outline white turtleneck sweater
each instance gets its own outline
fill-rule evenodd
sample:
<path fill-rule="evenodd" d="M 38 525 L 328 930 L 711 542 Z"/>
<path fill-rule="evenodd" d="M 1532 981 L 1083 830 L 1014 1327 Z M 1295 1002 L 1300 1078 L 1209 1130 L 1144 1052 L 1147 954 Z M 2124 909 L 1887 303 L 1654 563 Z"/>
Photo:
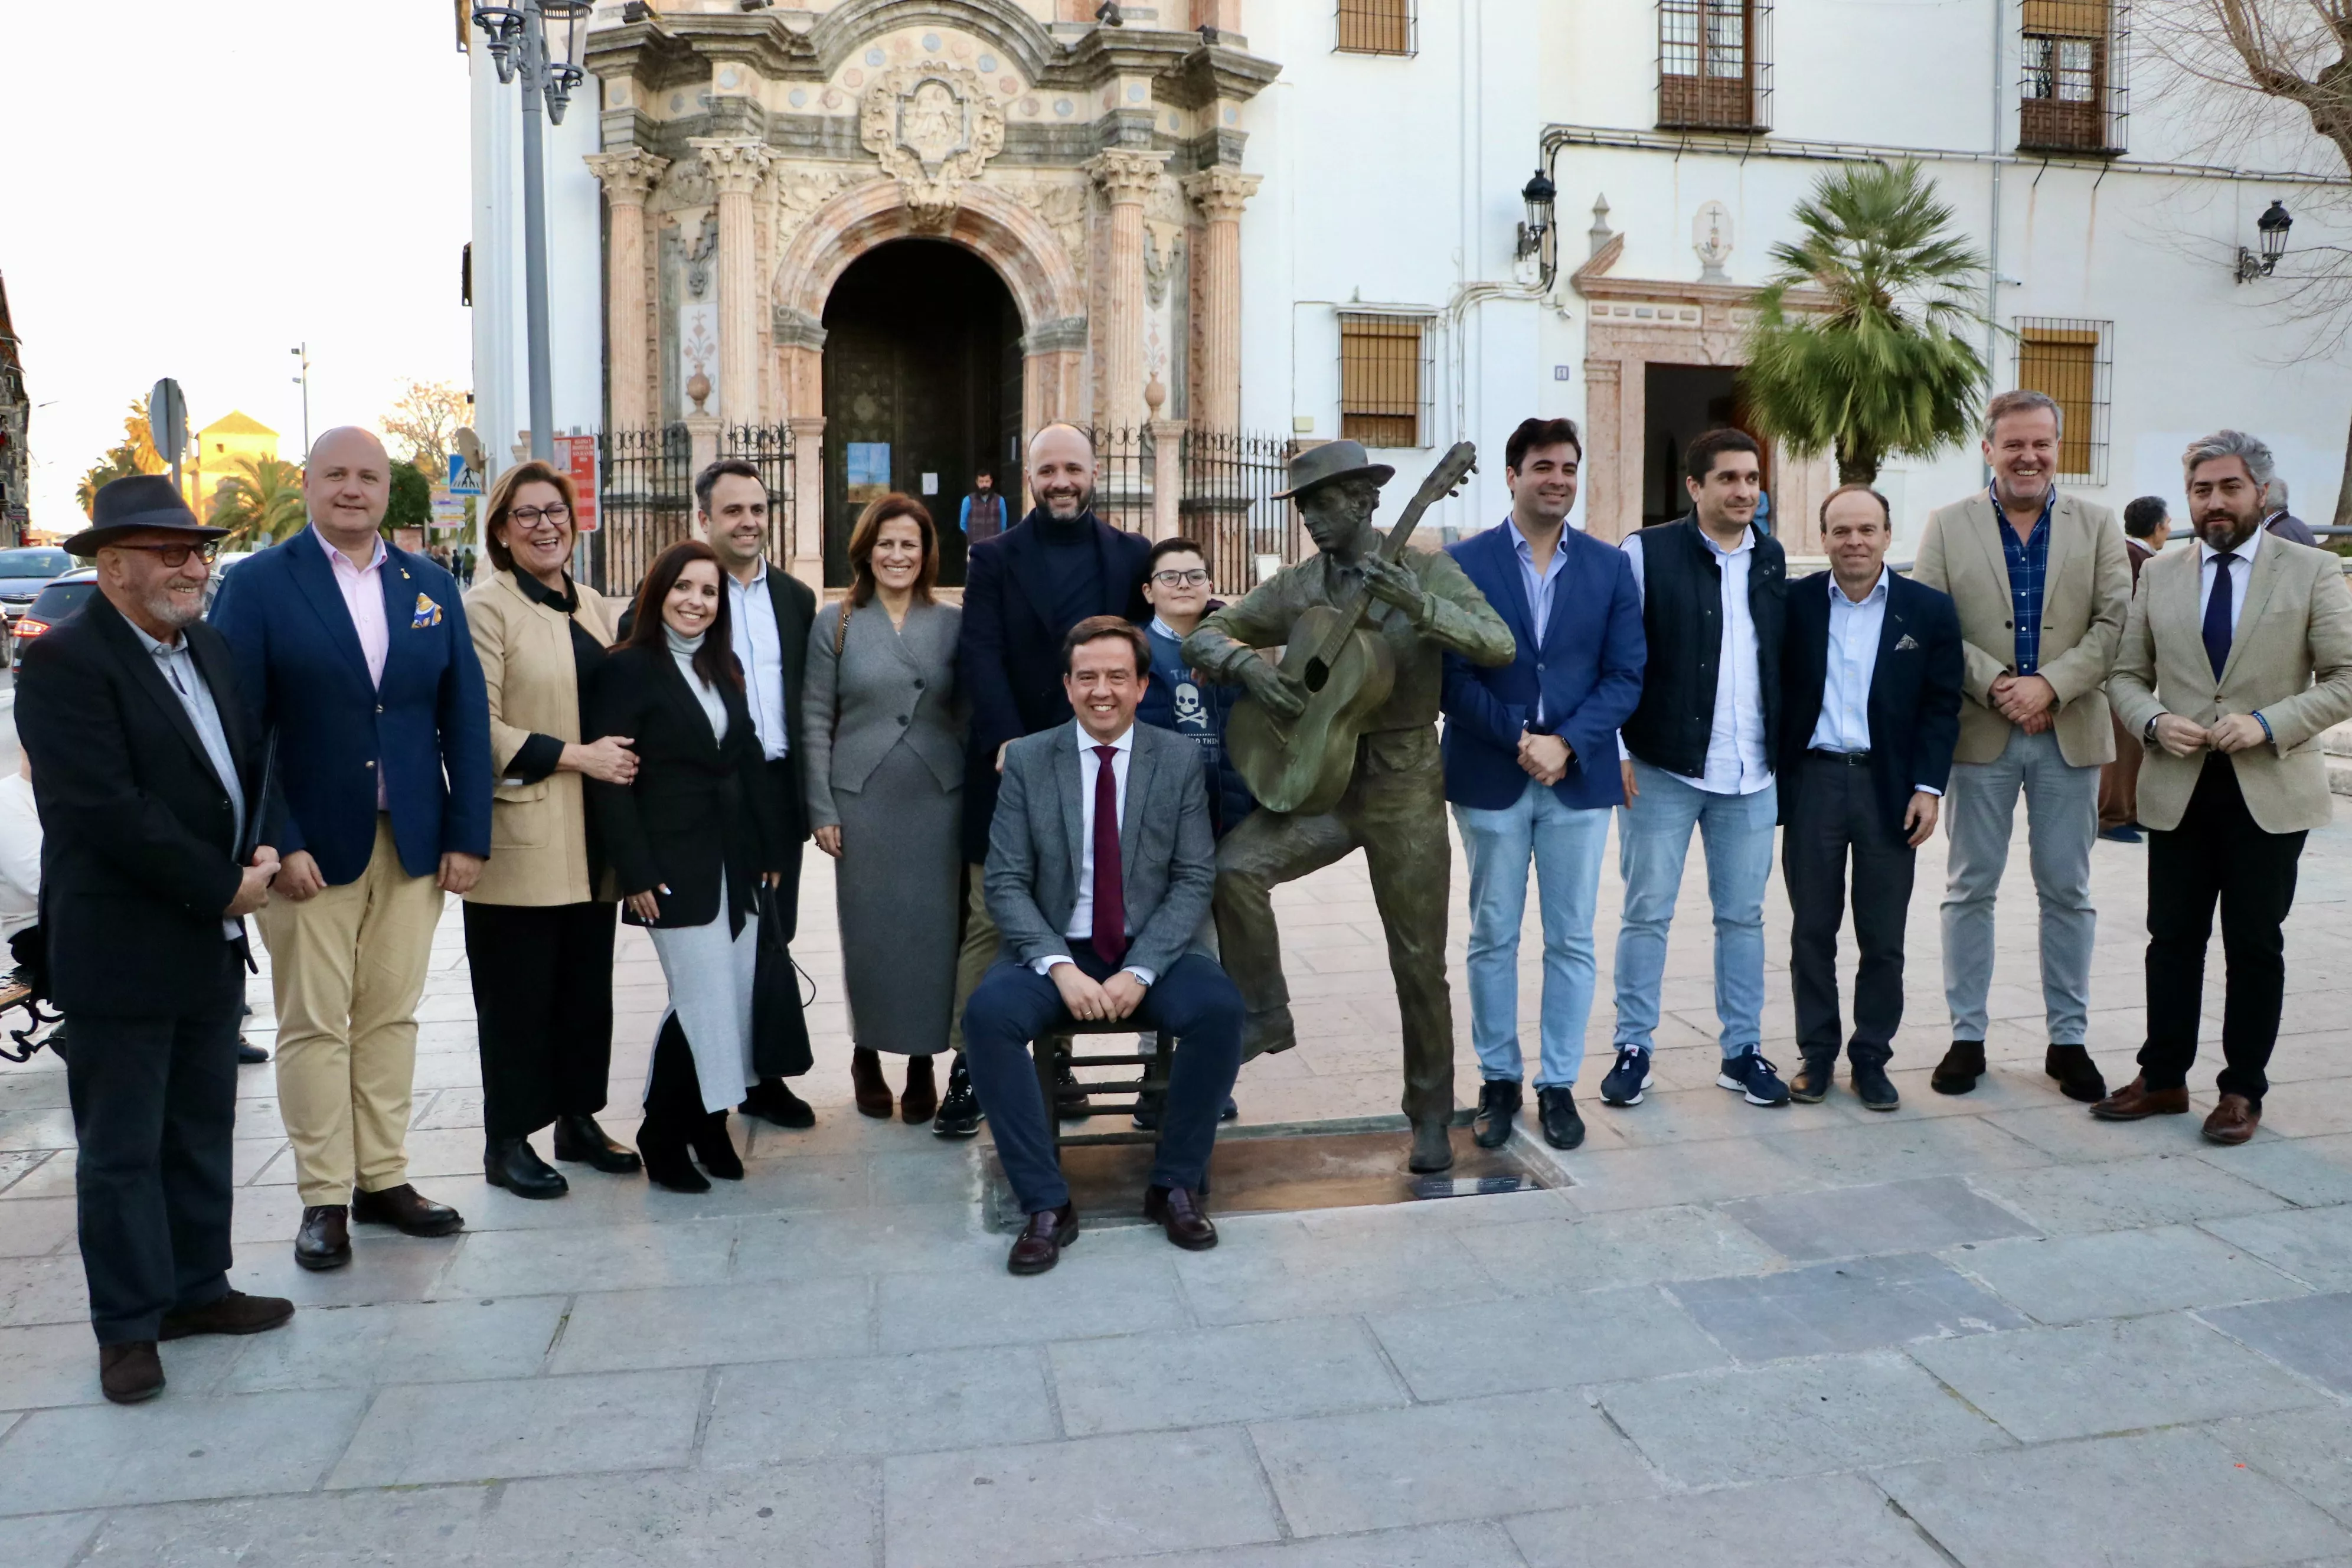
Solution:
<path fill-rule="evenodd" d="M 665 623 L 664 631 L 667 646 L 690 690 L 694 692 L 712 727 L 715 739 L 723 743 L 729 731 L 729 719 L 722 695 L 693 668 L 693 658 L 704 641 L 702 635 L 688 638 Z"/>

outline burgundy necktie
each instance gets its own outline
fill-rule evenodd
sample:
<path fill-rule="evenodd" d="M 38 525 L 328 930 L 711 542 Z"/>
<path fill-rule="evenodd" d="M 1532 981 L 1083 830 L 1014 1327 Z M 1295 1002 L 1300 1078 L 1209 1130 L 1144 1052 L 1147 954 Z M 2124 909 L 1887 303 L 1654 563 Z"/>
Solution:
<path fill-rule="evenodd" d="M 1115 761 L 1117 749 L 1106 744 L 1092 748 L 1098 759 L 1093 821 L 1092 946 L 1106 963 L 1116 966 L 1122 961 L 1127 948 Z"/>

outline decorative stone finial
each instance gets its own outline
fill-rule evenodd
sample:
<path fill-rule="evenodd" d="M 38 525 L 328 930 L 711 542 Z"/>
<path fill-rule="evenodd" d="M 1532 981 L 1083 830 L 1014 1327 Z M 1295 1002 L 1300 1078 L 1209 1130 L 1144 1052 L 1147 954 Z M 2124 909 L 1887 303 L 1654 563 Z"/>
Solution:
<path fill-rule="evenodd" d="M 1589 231 L 1590 255 L 1597 256 L 1614 236 L 1607 221 L 1610 207 L 1604 194 L 1598 195 L 1592 209 L 1593 224 Z"/>

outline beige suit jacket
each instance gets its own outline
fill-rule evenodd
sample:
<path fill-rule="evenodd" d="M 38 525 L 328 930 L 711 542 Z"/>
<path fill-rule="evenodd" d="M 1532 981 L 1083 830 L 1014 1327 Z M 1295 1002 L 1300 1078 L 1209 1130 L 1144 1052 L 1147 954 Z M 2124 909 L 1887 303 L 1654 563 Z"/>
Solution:
<path fill-rule="evenodd" d="M 2061 492 L 2053 505 L 2037 672 L 2051 683 L 2061 704 L 2054 727 L 2062 755 L 2070 765 L 2085 766 L 2111 762 L 2116 752 L 2105 688 L 2133 593 L 2124 534 L 2112 510 Z M 1987 493 L 1980 492 L 1932 512 L 1911 574 L 1915 580 L 1952 595 L 1958 612 L 1963 637 L 1964 694 L 1956 763 L 1988 763 L 2000 757 L 2014 727 L 1990 702 L 1992 680 L 2016 671 L 2015 605 L 2000 532 L 2007 526 Z"/>
<path fill-rule="evenodd" d="M 571 743 L 582 741 L 577 673 L 567 617 L 527 597 L 509 572 L 496 572 L 467 593 L 463 603 L 487 686 L 494 782 L 500 779 L 530 735 L 542 732 Z M 491 855 L 467 900 L 487 904 L 544 907 L 587 901 L 604 890 L 591 889 L 587 854 L 587 818 L 581 774 L 560 771 L 527 784 L 498 784 L 493 795 Z M 600 645 L 614 642 L 618 610 L 593 589 L 579 585 L 579 623 Z"/>
<path fill-rule="evenodd" d="M 2202 554 L 2195 543 L 2162 552 L 2144 567 L 2109 691 L 2126 731 L 2138 738 L 2159 713 L 2169 712 L 2208 727 L 2225 715 L 2258 713 L 2270 727 L 2273 743 L 2238 752 L 2231 758 L 2249 814 L 2265 833 L 2291 833 L 2329 823 L 2333 807 L 2319 737 L 2324 730 L 2352 717 L 2352 595 L 2347 592 L 2340 557 L 2273 534 L 2259 542 L 2222 676 L 2215 679 L 2202 637 Z M 2148 828 L 2171 829 L 2179 826 L 2210 752 L 2179 757 L 2150 745 L 2142 763 L 2138 788 L 2138 817 Z"/>

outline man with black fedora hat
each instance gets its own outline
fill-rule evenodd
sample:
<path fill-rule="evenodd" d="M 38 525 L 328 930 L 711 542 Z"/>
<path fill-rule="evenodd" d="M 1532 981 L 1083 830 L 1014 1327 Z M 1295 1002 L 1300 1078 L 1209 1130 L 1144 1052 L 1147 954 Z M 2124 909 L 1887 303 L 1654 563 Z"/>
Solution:
<path fill-rule="evenodd" d="M 1395 666 L 1391 692 L 1366 721 L 1345 794 L 1328 812 L 1255 811 L 1221 841 L 1214 910 L 1223 963 L 1248 1007 L 1244 1057 L 1288 1048 L 1296 1043 L 1270 892 L 1362 847 L 1386 934 L 1400 1006 L 1405 1082 L 1402 1108 L 1414 1127 L 1411 1169 L 1433 1173 L 1451 1166 L 1454 1033 L 1444 956 L 1451 857 L 1437 730 L 1444 655 L 1453 652 L 1482 667 L 1509 664 L 1517 647 L 1507 625 L 1450 555 L 1410 549 L 1386 560 L 1371 519 L 1391 467 L 1371 463 L 1360 443 L 1344 439 L 1312 447 L 1291 459 L 1289 490 L 1319 552 L 1208 616 L 1183 644 L 1182 656 L 1208 679 L 1240 684 L 1277 720 L 1303 713 L 1308 694 L 1256 650 L 1286 645 L 1302 616 L 1370 592 L 1362 626 L 1384 642 Z"/>
<path fill-rule="evenodd" d="M 76 1131 L 79 1230 L 105 1397 L 133 1404 L 164 1386 L 156 1342 L 195 1334 L 258 1332 L 285 1323 L 292 1303 L 230 1289 L 231 1156 L 239 1020 L 249 959 L 243 917 L 264 907 L 279 855 L 257 840 L 267 786 L 262 744 L 247 721 L 226 645 L 201 618 L 211 549 L 226 531 L 202 526 L 164 476 L 142 474 L 108 483 L 94 498 L 93 526 L 65 542 L 70 553 L 95 558 L 99 591 L 80 611 L 26 649 L 15 711 L 44 829 L 42 898 L 53 1000 L 75 1019 L 67 1079 Z"/>

